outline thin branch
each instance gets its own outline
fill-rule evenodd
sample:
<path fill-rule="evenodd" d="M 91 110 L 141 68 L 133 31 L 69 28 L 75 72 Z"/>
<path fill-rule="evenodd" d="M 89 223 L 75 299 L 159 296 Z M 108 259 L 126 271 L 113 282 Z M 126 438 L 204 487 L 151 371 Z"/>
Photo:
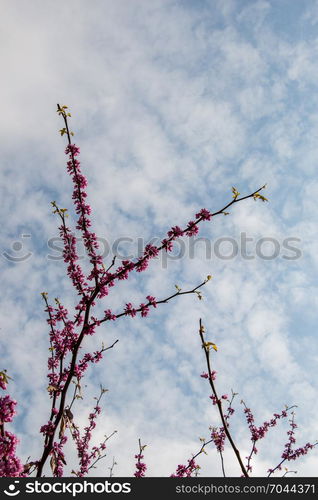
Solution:
<path fill-rule="evenodd" d="M 175 293 L 169 296 L 164 299 L 158 300 L 156 300 L 156 304 L 163 304 L 167 303 L 172 299 L 178 296 L 179 296 L 196 293 L 198 289 L 199 289 L 206 284 L 209 280 L 208 278 L 191 290 L 183 291 L 179 290 Z M 90 326 L 94 326 L 99 323 L 103 323 L 104 322 L 109 321 L 109 318 L 105 317 L 103 319 L 90 323 Z M 127 316 L 127 312 L 124 311 L 115 315 L 117 319 L 124 316 Z M 136 309 L 135 310 L 136 313 L 141 312 L 143 308 L 140 307 Z M 148 301 L 149 302 L 143 305 L 147 307 L 148 307 L 152 305 L 152 303 Z"/>
<path fill-rule="evenodd" d="M 212 218 L 218 215 L 222 214 L 226 214 L 225 210 L 236 203 L 237 203 L 250 198 L 254 198 L 260 191 L 266 188 L 266 184 L 250 194 L 242 197 L 235 197 L 221 209 L 215 212 L 210 214 Z M 104 282 L 106 285 L 110 282 L 114 281 L 114 280 L 119 278 L 128 271 L 125 267 L 110 277 Z M 157 247 L 157 250 L 160 251 L 166 248 L 166 244 L 174 240 L 175 236 L 173 235 L 165 239 L 165 243 Z M 149 258 L 148 255 L 144 255 L 144 256 L 137 260 L 136 262 L 132 263 L 132 269 L 138 265 L 142 264 L 146 260 Z M 204 216 L 201 216 L 191 223 L 192 228 L 204 220 L 206 220 Z M 181 230 L 182 234 L 187 232 L 187 227 Z"/>
<path fill-rule="evenodd" d="M 115 255 L 112 260 L 111 264 L 110 265 L 106 270 L 107 273 L 114 265 L 116 260 L 116 255 Z"/>
<path fill-rule="evenodd" d="M 114 456 L 113 459 L 112 465 L 113 466 L 109 467 L 110 472 L 109 475 L 110 478 L 113 477 L 114 473 L 113 475 L 113 471 L 116 464 L 117 466 L 117 461 L 116 463 Z"/>
<path fill-rule="evenodd" d="M 222 402 L 218 397 L 215 386 L 213 380 L 213 376 L 211 368 L 210 359 L 210 350 L 206 347 L 203 334 L 204 328 L 200 317 L 199 326 L 199 333 L 204 351 L 208 370 L 209 381 L 216 403 L 225 433 L 234 452 L 239 464 L 242 471 L 245 477 L 250 477 L 244 465 L 239 452 L 228 429 L 228 425 L 225 418 L 223 413 Z"/>

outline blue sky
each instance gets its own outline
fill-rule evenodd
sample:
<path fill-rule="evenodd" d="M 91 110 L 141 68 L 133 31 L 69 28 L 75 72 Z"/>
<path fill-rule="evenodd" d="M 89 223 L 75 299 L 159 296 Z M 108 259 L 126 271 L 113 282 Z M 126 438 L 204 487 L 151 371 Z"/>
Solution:
<path fill-rule="evenodd" d="M 118 475 L 131 475 L 139 437 L 148 444 L 146 457 L 150 475 L 167 475 L 199 449 L 199 436 L 209 436 L 209 425 L 217 425 L 217 417 L 209 402 L 209 390 L 199 375 L 205 367 L 196 329 L 201 316 L 211 339 L 220 347 L 214 361 L 219 377 L 217 381 L 220 392 L 239 391 L 234 427 L 237 444 L 245 457 L 250 447 L 238 400 L 244 399 L 261 422 L 286 404 L 297 404 L 298 445 L 318 439 L 315 371 L 318 358 L 316 335 L 317 313 L 317 184 L 318 134 L 317 101 L 318 1 L 164 1 L 31 1 L 1 0 L 1 62 L 5 70 L 2 83 L 1 242 L 1 362 L 13 378 L 9 391 L 19 401 L 19 414 L 14 426 L 21 439 L 20 455 L 36 457 L 41 445 L 37 430 L 48 418 L 46 391 L 47 327 L 40 294 L 44 290 L 70 307 L 75 299 L 61 262 L 48 259 L 47 241 L 57 235 L 57 221 L 51 213 L 51 200 L 71 209 L 71 184 L 65 170 L 64 143 L 58 132 L 62 125 L 55 111 L 57 102 L 70 106 L 76 142 L 81 148 L 82 167 L 87 176 L 95 230 L 111 244 L 123 236 L 134 241 L 126 251 L 137 250 L 137 238 L 163 237 L 172 224 L 183 226 L 202 207 L 218 211 L 230 198 L 233 184 L 244 195 L 267 183 L 268 204 L 249 200 L 234 207 L 230 215 L 202 225 L 200 235 L 214 244 L 220 238 L 233 238 L 239 245 L 242 232 L 252 239 L 247 248 L 252 256 L 259 238 L 274 238 L 282 247 L 287 238 L 296 238 L 301 258 L 286 260 L 282 248 L 276 259 L 244 259 L 240 253 L 234 259 L 207 258 L 198 243 L 193 259 L 188 254 L 165 265 L 159 258 L 145 274 L 120 283 L 102 306 L 121 310 L 126 302 L 139 303 L 149 293 L 159 298 L 172 294 L 176 283 L 186 290 L 212 273 L 214 279 L 204 289 L 204 302 L 190 296 L 164 306 L 145 319 L 124 319 L 104 328 L 86 345 L 90 348 L 119 339 L 117 346 L 88 375 L 84 401 L 78 419 L 83 424 L 100 382 L 109 389 L 97 436 L 119 430 L 109 445 L 108 456 L 95 474 L 105 475 L 115 455 Z M 266 438 L 254 465 L 257 476 L 278 462 L 285 440 L 286 425 Z M 315 475 L 318 461 L 315 451 L 292 466 L 301 476 Z M 202 475 L 221 475 L 221 467 L 214 450 L 200 460 Z M 240 474 L 230 452 L 226 455 L 227 475 Z M 31 257 L 16 264 L 6 258 L 4 252 L 16 258 L 32 251 Z M 271 255 L 271 243 L 261 246 L 265 255 Z M 16 251 L 12 245 L 19 240 L 24 246 Z M 232 250 L 224 244 L 223 255 Z"/>

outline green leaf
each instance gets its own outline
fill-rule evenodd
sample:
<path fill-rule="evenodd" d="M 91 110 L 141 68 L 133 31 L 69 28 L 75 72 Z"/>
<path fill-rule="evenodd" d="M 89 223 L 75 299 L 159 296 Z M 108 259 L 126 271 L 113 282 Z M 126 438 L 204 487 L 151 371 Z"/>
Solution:
<path fill-rule="evenodd" d="M 258 193 L 255 193 L 253 196 L 254 200 L 257 201 L 255 200 L 259 199 L 264 202 L 268 201 L 268 199 L 262 195 Z"/>
<path fill-rule="evenodd" d="M 211 346 L 216 352 L 218 350 L 217 345 L 212 342 L 205 342 L 204 345 L 207 350 L 210 350 Z"/>

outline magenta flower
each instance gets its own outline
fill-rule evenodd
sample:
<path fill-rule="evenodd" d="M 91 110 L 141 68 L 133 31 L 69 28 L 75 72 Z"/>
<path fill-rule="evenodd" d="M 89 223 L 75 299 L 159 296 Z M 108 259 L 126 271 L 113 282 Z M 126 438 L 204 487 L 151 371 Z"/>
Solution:
<path fill-rule="evenodd" d="M 163 239 L 161 243 L 164 249 L 168 252 L 168 251 L 172 251 L 173 249 L 173 242 L 167 239 Z"/>
<path fill-rule="evenodd" d="M 136 470 L 134 474 L 135 477 L 145 477 L 145 473 L 147 469 L 147 465 L 143 462 L 140 461 L 145 457 L 140 453 L 136 455 L 135 456 L 136 460 L 137 459 L 136 465 L 135 463 L 136 469 Z"/>
<path fill-rule="evenodd" d="M 143 304 L 140 304 L 141 314 L 142 317 L 144 317 L 148 316 L 149 312 L 149 307 L 145 304 L 141 303 Z"/>
<path fill-rule="evenodd" d="M 190 221 L 185 231 L 185 234 L 190 237 L 195 235 L 198 234 L 199 230 L 198 226 L 196 225 L 194 221 Z"/>
<path fill-rule="evenodd" d="M 144 255 L 148 256 L 152 258 L 157 256 L 159 253 L 159 249 L 157 247 L 150 244 L 147 244 L 145 248 Z"/>
<path fill-rule="evenodd" d="M 148 263 L 149 259 L 144 257 L 138 261 L 137 262 L 135 266 L 137 272 L 141 272 L 145 271 L 148 267 L 149 264 Z"/>
<path fill-rule="evenodd" d="M 203 220 L 210 220 L 212 216 L 212 213 L 207 210 L 208 209 L 203 208 L 196 214 L 196 218 L 199 219 L 199 218 Z"/>
<path fill-rule="evenodd" d="M 187 477 L 191 477 L 194 472 L 199 468 L 197 464 L 195 463 L 194 459 L 190 459 L 187 466 L 185 465 L 179 464 L 177 468 L 176 473 L 171 476 L 172 477 L 176 477 L 180 478 Z"/>
<path fill-rule="evenodd" d="M 0 424 L 3 424 L 7 422 L 12 422 L 14 415 L 16 414 L 15 407 L 17 403 L 16 401 L 11 399 L 12 398 L 8 395 L 5 396 L 0 398 Z"/>
<path fill-rule="evenodd" d="M 219 430 L 215 429 L 212 429 L 211 436 L 218 452 L 220 452 L 224 451 L 224 445 L 226 437 L 226 435 L 223 427 L 220 427 Z"/>
<path fill-rule="evenodd" d="M 105 315 L 105 319 L 110 320 L 116 320 L 117 317 L 115 313 L 114 315 L 110 309 L 104 311 Z"/>
<path fill-rule="evenodd" d="M 79 154 L 81 149 L 74 144 L 70 144 L 66 147 L 65 152 L 65 154 L 70 154 L 74 156 L 80 155 Z"/>
<path fill-rule="evenodd" d="M 179 237 L 183 235 L 184 233 L 182 229 L 178 226 L 174 226 L 176 227 L 172 227 L 170 231 L 167 233 L 169 237 L 174 239 Z"/>
<path fill-rule="evenodd" d="M 127 303 L 125 309 L 125 314 L 132 317 L 136 316 L 136 311 L 133 307 L 131 303 Z"/>
<path fill-rule="evenodd" d="M 146 297 L 150 305 L 151 305 L 156 308 L 157 307 L 157 303 L 155 297 L 149 295 Z"/>

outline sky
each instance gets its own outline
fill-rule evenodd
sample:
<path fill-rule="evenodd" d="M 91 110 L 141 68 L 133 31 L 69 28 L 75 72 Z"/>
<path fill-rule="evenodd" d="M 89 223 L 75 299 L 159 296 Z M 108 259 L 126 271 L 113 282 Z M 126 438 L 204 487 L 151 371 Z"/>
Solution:
<path fill-rule="evenodd" d="M 297 446 L 318 440 L 316 367 L 318 362 L 317 323 L 317 223 L 318 99 L 317 94 L 318 2 L 247 0 L 90 0 L 31 0 L 27 2 L 0 0 L 1 13 L 1 166 L 0 193 L 2 219 L 1 242 L 1 370 L 6 368 L 12 378 L 8 391 L 18 402 L 18 414 L 11 427 L 20 437 L 18 453 L 23 460 L 40 456 L 42 441 L 38 430 L 49 418 L 47 383 L 48 330 L 41 292 L 47 292 L 52 303 L 57 296 L 65 306 L 72 308 L 76 299 L 58 251 L 51 246 L 58 234 L 58 222 L 49 205 L 52 200 L 72 211 L 72 186 L 65 167 L 65 141 L 58 132 L 63 125 L 56 112 L 56 103 L 69 105 L 74 140 L 81 149 L 82 168 L 89 181 L 88 193 L 93 212 L 92 220 L 109 266 L 113 253 L 135 256 L 151 238 L 163 238 L 172 225 L 184 226 L 203 207 L 215 212 L 231 201 L 233 185 L 245 196 L 266 183 L 267 204 L 249 199 L 233 206 L 228 216 L 221 215 L 200 225 L 201 242 L 183 239 L 172 256 L 160 255 L 145 273 L 133 273 L 128 281 L 120 282 L 96 309 L 97 313 L 109 308 L 120 313 L 128 301 L 138 305 L 149 293 L 161 300 L 175 292 L 175 284 L 188 291 L 212 274 L 213 278 L 202 290 L 203 301 L 190 294 L 158 307 L 146 318 L 124 318 L 102 327 L 84 346 L 88 350 L 120 340 L 97 366 L 91 366 L 83 385 L 84 400 L 74 410 L 74 419 L 83 427 L 101 384 L 108 389 L 93 444 L 117 430 L 108 443 L 107 456 L 91 474 L 106 477 L 115 457 L 114 476 L 132 476 L 139 437 L 146 446 L 145 455 L 149 476 L 168 476 L 200 449 L 199 437 L 209 438 L 209 427 L 219 425 L 207 382 L 199 376 L 206 368 L 198 333 L 199 317 L 206 327 L 208 339 L 216 343 L 219 350 L 211 355 L 219 394 L 238 393 L 231 428 L 243 458 L 249 453 L 251 444 L 240 401 L 244 400 L 253 411 L 258 425 L 286 406 L 296 405 Z M 278 463 L 287 438 L 288 422 L 283 422 L 260 443 L 252 474 L 261 476 Z M 212 446 L 198 460 L 201 476 L 222 476 L 221 464 Z M 318 453 L 314 451 L 286 467 L 302 476 L 316 476 Z M 241 473 L 230 449 L 225 452 L 226 475 L 237 476 Z M 69 472 L 77 458 L 70 444 Z"/>

